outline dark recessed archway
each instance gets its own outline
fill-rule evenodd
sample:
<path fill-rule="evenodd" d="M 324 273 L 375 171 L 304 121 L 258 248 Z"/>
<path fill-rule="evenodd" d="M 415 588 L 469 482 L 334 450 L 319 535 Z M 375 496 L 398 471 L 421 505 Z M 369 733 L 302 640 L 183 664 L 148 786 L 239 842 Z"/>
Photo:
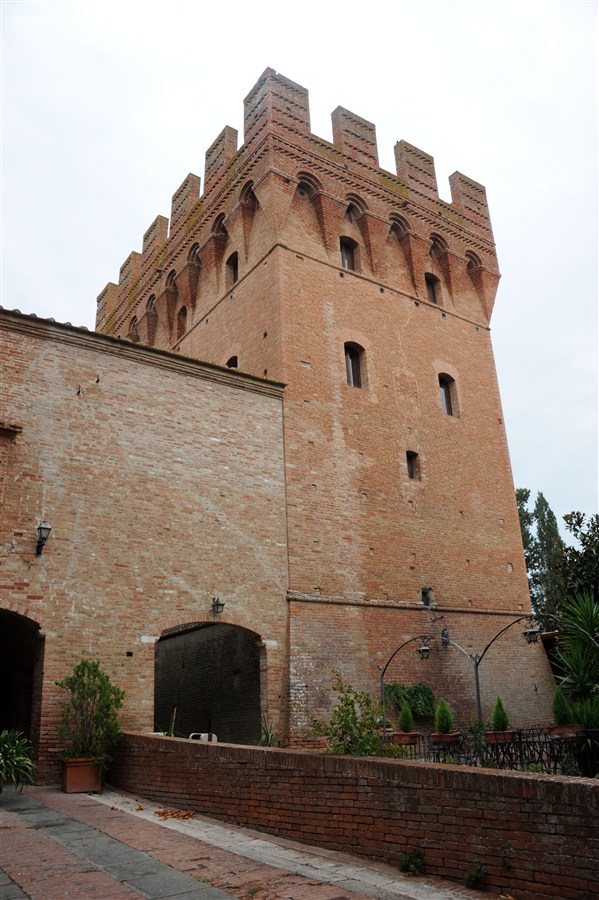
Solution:
<path fill-rule="evenodd" d="M 30 738 L 35 738 L 37 731 L 36 723 L 32 721 L 39 713 L 39 700 L 43 654 L 43 641 L 40 636 L 39 625 L 30 619 L 11 611 L 0 610 L 0 714 L 0 729 L 17 729 Z"/>
<path fill-rule="evenodd" d="M 191 623 L 163 633 L 156 645 L 155 660 L 155 694 L 154 719 L 157 730 L 174 731 L 174 735 L 187 737 L 194 732 L 213 732 L 221 742 L 256 744 L 260 736 L 260 639 L 257 634 L 235 626 L 217 623 Z"/>

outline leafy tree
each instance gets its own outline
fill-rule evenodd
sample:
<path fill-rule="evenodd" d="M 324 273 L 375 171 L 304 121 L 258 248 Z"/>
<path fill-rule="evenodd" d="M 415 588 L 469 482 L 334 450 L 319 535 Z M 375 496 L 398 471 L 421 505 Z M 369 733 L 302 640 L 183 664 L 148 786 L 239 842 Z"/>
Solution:
<path fill-rule="evenodd" d="M 532 604 L 535 614 L 543 626 L 553 628 L 560 615 L 560 610 L 566 595 L 565 561 L 566 547 L 560 535 L 556 518 L 543 494 L 539 491 L 532 512 L 529 508 L 530 489 L 517 488 L 516 496 L 526 565 Z"/>
<path fill-rule="evenodd" d="M 535 609 L 541 619 L 546 618 L 550 620 L 560 617 L 560 610 L 566 594 L 566 585 L 563 572 L 564 564 L 565 545 L 560 535 L 556 518 L 543 494 L 539 491 L 535 504 L 533 513 L 536 526 L 537 564 L 535 573 L 536 601 Z"/>
<path fill-rule="evenodd" d="M 563 516 L 567 531 L 577 540 L 578 546 L 566 546 L 562 565 L 562 569 L 566 592 L 571 597 L 584 592 L 592 593 L 595 603 L 599 603 L 599 513 L 587 518 L 583 513 L 575 511 Z"/>

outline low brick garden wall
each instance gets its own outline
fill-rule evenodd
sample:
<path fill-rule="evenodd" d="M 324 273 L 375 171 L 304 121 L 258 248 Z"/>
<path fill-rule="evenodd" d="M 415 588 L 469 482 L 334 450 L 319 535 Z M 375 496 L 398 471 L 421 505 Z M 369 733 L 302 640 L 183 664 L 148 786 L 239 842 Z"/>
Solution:
<path fill-rule="evenodd" d="M 481 886 L 499 893 L 508 893 L 519 899 L 548 897 L 577 900 L 596 896 L 599 883 L 599 780 L 552 776 L 406 761 L 334 756 L 318 752 L 194 742 L 182 739 L 127 733 L 115 753 L 109 781 L 114 785 L 168 806 L 192 808 L 203 814 L 303 842 L 398 864 L 399 854 L 422 850 L 427 874 L 463 880 L 467 871 L 480 861 L 488 872 Z"/>

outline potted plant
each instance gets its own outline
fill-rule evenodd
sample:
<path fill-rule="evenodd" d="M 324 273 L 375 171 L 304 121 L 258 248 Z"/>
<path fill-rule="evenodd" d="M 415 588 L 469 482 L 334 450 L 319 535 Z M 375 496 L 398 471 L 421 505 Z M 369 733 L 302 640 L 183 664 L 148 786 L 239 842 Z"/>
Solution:
<path fill-rule="evenodd" d="M 63 743 L 62 763 L 63 767 L 62 789 L 67 793 L 92 791 L 100 792 L 102 788 L 102 775 L 110 760 L 107 752 L 118 739 L 121 733 L 117 712 L 123 705 L 124 691 L 111 683 L 109 676 L 101 668 L 99 662 L 83 658 L 74 668 L 72 673 L 55 684 L 68 692 L 70 696 L 63 710 L 63 722 L 59 729 L 59 737 Z"/>
<path fill-rule="evenodd" d="M 552 702 L 552 713 L 555 724 L 548 727 L 549 735 L 551 739 L 566 739 L 576 736 L 583 731 L 583 725 L 574 722 L 575 716 L 573 708 L 560 685 L 555 690 Z"/>
<path fill-rule="evenodd" d="M 435 717 L 434 722 L 436 731 L 431 734 L 431 742 L 438 744 L 440 743 L 445 744 L 460 742 L 460 732 L 452 732 L 453 722 L 453 716 L 444 698 L 440 697 L 435 712 Z"/>
<path fill-rule="evenodd" d="M 36 770 L 36 766 L 32 758 L 33 748 L 29 740 L 19 731 L 11 729 L 0 731 L 0 793 L 5 782 L 10 780 L 17 788 L 21 788 L 25 778 L 32 783 Z"/>
<path fill-rule="evenodd" d="M 492 730 L 486 732 L 486 738 L 488 743 L 513 743 L 516 739 L 516 734 L 515 730 L 509 729 L 509 723 L 507 713 L 500 697 L 497 696 L 492 718 Z"/>
<path fill-rule="evenodd" d="M 398 720 L 399 731 L 393 733 L 393 742 L 398 745 L 407 746 L 412 746 L 416 744 L 419 736 L 418 732 L 413 731 L 414 723 L 413 715 L 408 702 L 405 698 L 402 704 Z"/>

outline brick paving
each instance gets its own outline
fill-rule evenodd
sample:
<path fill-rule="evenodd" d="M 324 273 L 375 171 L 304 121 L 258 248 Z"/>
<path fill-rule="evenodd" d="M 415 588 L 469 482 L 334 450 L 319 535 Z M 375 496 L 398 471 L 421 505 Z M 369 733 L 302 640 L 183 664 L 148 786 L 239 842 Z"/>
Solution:
<path fill-rule="evenodd" d="M 102 795 L 64 794 L 55 788 L 34 787 L 20 794 L 7 787 L 0 799 L 0 864 L 4 873 L 0 881 L 0 900 L 89 898 L 93 900 L 131 900 L 135 898 L 203 900 L 256 897 L 260 900 L 365 900 L 372 897 L 382 900 L 453 900 L 457 898 L 480 898 L 482 894 L 439 879 L 408 879 L 392 867 L 343 854 L 320 850 L 222 823 L 197 815 L 187 820 L 157 818 L 157 805 L 109 790 Z"/>

